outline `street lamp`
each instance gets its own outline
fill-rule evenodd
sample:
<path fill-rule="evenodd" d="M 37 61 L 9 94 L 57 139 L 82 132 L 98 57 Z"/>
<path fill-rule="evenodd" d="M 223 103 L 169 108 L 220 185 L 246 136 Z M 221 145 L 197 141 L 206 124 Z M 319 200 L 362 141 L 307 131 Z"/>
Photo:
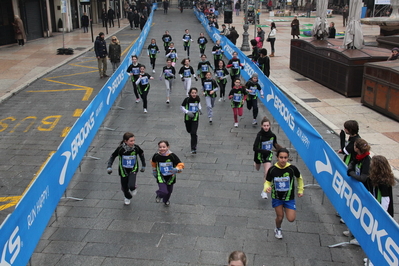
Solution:
<path fill-rule="evenodd" d="M 248 1 L 250 0 L 246 0 L 245 11 L 245 22 L 243 26 L 244 31 L 243 35 L 243 39 L 241 49 L 243 51 L 250 51 L 249 40 L 248 35 L 249 37 L 248 31 L 249 27 L 248 22 Z"/>

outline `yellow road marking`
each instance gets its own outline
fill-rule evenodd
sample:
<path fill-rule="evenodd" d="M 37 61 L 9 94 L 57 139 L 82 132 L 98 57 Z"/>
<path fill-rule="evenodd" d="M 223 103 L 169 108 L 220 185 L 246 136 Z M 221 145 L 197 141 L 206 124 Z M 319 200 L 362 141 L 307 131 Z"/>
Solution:
<path fill-rule="evenodd" d="M 61 137 L 65 137 L 68 133 L 70 131 L 71 127 L 65 127 L 62 132 L 60 136 Z"/>
<path fill-rule="evenodd" d="M 76 109 L 73 114 L 73 117 L 80 117 L 83 111 L 83 109 Z"/>
<path fill-rule="evenodd" d="M 69 91 L 79 91 L 83 90 L 86 91 L 82 99 L 82 101 L 88 101 L 93 91 L 93 88 L 89 87 L 72 84 L 63 82 L 56 81 L 50 80 L 46 80 L 48 81 L 57 83 L 61 84 L 68 85 L 80 88 L 82 89 L 69 89 L 51 90 L 32 91 L 26 91 L 29 92 L 52 92 Z"/>

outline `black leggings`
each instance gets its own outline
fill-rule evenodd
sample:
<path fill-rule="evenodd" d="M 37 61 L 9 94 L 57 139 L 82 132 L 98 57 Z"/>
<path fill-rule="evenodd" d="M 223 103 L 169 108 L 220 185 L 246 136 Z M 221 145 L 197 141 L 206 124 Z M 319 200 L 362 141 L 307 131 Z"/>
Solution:
<path fill-rule="evenodd" d="M 143 108 L 146 109 L 147 109 L 147 97 L 149 90 L 145 91 L 143 91 L 140 95 L 143 102 Z"/>
<path fill-rule="evenodd" d="M 155 65 L 156 57 L 150 57 L 150 63 L 153 69 L 155 69 Z"/>
<path fill-rule="evenodd" d="M 136 99 L 139 99 L 139 96 L 136 83 L 134 82 L 132 82 L 133 86 L 133 89 Z"/>
<path fill-rule="evenodd" d="M 218 83 L 220 90 L 220 98 L 224 97 L 225 96 L 225 92 L 226 84 L 228 83 L 219 82 Z"/>
<path fill-rule="evenodd" d="M 190 55 L 190 46 L 188 46 L 184 45 L 184 51 L 187 51 L 187 57 L 191 56 Z"/>
<path fill-rule="evenodd" d="M 247 106 L 248 110 L 254 109 L 253 110 L 253 119 L 256 119 L 258 115 L 258 104 L 257 99 L 250 99 L 252 100 L 247 100 Z"/>
<path fill-rule="evenodd" d="M 191 136 L 191 148 L 192 150 L 196 150 L 197 146 L 198 138 L 197 133 L 198 125 L 198 121 L 194 121 L 188 120 L 185 121 L 186 130 Z"/>
<path fill-rule="evenodd" d="M 120 176 L 121 185 L 121 189 L 124 194 L 125 198 L 130 199 L 132 198 L 132 194 L 129 192 L 135 190 L 136 184 L 136 178 L 137 172 L 130 172 L 128 176 L 124 177 Z"/>

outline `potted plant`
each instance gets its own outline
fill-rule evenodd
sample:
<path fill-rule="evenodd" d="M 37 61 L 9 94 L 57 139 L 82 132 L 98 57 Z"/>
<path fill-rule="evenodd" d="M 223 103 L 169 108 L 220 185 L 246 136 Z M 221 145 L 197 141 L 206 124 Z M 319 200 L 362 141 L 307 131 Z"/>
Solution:
<path fill-rule="evenodd" d="M 58 22 L 57 26 L 58 24 L 58 31 L 61 32 L 63 31 L 63 22 L 61 18 L 59 18 Z"/>

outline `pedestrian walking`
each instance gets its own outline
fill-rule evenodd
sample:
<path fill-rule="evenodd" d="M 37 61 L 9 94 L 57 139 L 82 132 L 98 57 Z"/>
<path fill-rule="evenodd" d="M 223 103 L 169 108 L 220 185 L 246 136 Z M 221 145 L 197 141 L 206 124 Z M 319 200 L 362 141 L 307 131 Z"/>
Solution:
<path fill-rule="evenodd" d="M 297 20 L 297 16 L 294 16 L 294 18 L 291 23 L 291 34 L 294 40 L 296 35 L 299 40 L 300 36 L 299 38 L 300 32 L 300 24 L 298 18 Z"/>
<path fill-rule="evenodd" d="M 138 103 L 140 102 L 140 98 L 138 92 L 136 82 L 138 80 L 140 73 L 140 68 L 142 65 L 138 63 L 138 58 L 136 55 L 132 55 L 131 58 L 132 62 L 127 69 L 127 73 L 130 75 L 133 86 L 133 91 L 135 95 L 136 99 L 136 103 Z"/>
<path fill-rule="evenodd" d="M 104 38 L 105 36 L 103 32 L 100 32 L 98 36 L 97 36 L 94 44 L 94 48 L 96 56 L 98 63 L 98 67 L 100 78 L 107 77 L 109 76 L 106 74 L 107 68 L 107 56 L 108 54 L 107 49 L 106 42 Z"/>
<path fill-rule="evenodd" d="M 181 105 L 181 111 L 185 114 L 184 119 L 186 130 L 190 135 L 191 139 L 190 143 L 191 149 L 191 154 L 197 154 L 197 148 L 198 138 L 197 133 L 199 121 L 199 115 L 202 114 L 202 110 L 200 102 L 200 98 L 198 95 L 198 88 L 192 87 L 189 91 L 189 95 L 183 101 Z"/>
<path fill-rule="evenodd" d="M 271 52 L 270 57 L 274 57 L 275 49 L 276 32 L 277 32 L 276 28 L 276 24 L 273 22 L 272 21 L 271 26 L 270 32 L 268 36 L 268 41 L 270 42 L 271 48 Z"/>
<path fill-rule="evenodd" d="M 174 43 L 172 42 L 170 42 L 168 49 L 168 54 L 167 52 L 166 57 L 171 59 L 172 61 L 172 66 L 175 66 L 176 63 L 178 58 L 177 51 L 175 47 L 174 48 Z"/>
<path fill-rule="evenodd" d="M 220 95 L 219 102 L 223 100 L 224 102 L 225 100 L 225 90 L 227 82 L 227 78 L 229 75 L 229 73 L 223 60 L 219 60 L 217 64 L 217 66 L 215 66 L 215 72 L 216 80 L 218 84 L 220 91 Z"/>
<path fill-rule="evenodd" d="M 229 61 L 226 67 L 226 68 L 230 68 L 230 75 L 232 82 L 232 84 L 236 79 L 240 79 L 241 70 L 243 67 L 243 65 L 238 57 L 238 53 L 237 52 L 233 52 L 232 56 L 233 56 Z M 233 87 L 234 83 L 232 86 Z"/>
<path fill-rule="evenodd" d="M 110 29 L 111 27 L 111 23 L 113 28 L 114 27 L 114 23 L 115 13 L 114 11 L 110 6 L 107 13 L 107 17 L 109 24 Z"/>
<path fill-rule="evenodd" d="M 217 40 L 216 43 L 212 49 L 212 53 L 214 57 L 214 65 L 216 66 L 218 63 L 218 61 L 223 59 L 224 50 L 222 48 L 220 44 L 220 40 Z"/>
<path fill-rule="evenodd" d="M 189 91 L 191 87 L 192 79 L 193 76 L 197 82 L 198 80 L 193 69 L 190 65 L 190 59 L 186 58 L 182 60 L 181 64 L 184 65 L 180 68 L 179 72 L 181 79 L 183 83 L 183 86 L 187 94 L 187 96 L 189 95 Z"/>
<path fill-rule="evenodd" d="M 138 157 L 140 158 L 142 167 L 141 166 L 140 172 L 145 172 L 146 164 L 143 150 L 139 146 L 135 144 L 135 137 L 133 133 L 127 132 L 123 134 L 123 138 L 119 145 L 111 155 L 108 161 L 107 166 L 107 173 L 110 174 L 112 173 L 112 164 L 117 156 L 119 160 L 118 168 L 118 172 L 120 177 L 121 189 L 124 194 L 124 204 L 129 205 L 131 200 L 133 196 L 137 194 L 137 189 L 136 182 L 137 174 L 139 170 Z"/>
<path fill-rule="evenodd" d="M 19 46 L 24 46 L 26 37 L 26 32 L 25 34 L 24 26 L 22 21 L 18 15 L 15 15 L 14 18 L 14 22 L 12 23 L 14 31 L 15 38 L 17 41 Z"/>
<path fill-rule="evenodd" d="M 147 97 L 150 89 L 150 85 L 149 80 L 155 79 L 147 73 L 145 72 L 145 68 L 146 69 L 144 65 L 141 65 L 140 68 L 140 72 L 139 77 L 136 82 L 138 92 L 143 102 L 143 112 L 146 113 L 147 113 Z"/>
<path fill-rule="evenodd" d="M 257 62 L 258 64 L 258 66 L 266 77 L 269 77 L 270 73 L 270 60 L 268 56 L 267 55 L 267 51 L 265 48 L 261 48 L 259 52 L 259 57 Z"/>
<path fill-rule="evenodd" d="M 151 163 L 153 171 L 153 176 L 155 177 L 158 184 L 158 189 L 156 192 L 156 196 L 155 200 L 158 204 L 162 200 L 166 208 L 170 205 L 170 198 L 173 191 L 173 187 L 176 182 L 176 174 L 181 173 L 184 168 L 184 163 L 181 162 L 177 155 L 171 152 L 169 142 L 165 140 L 161 140 L 158 144 L 158 152 L 154 154 L 151 160 Z"/>
<path fill-rule="evenodd" d="M 121 60 L 121 48 L 120 43 L 116 36 L 112 36 L 111 40 L 111 44 L 109 46 L 109 51 L 108 58 L 110 59 L 111 65 L 112 63 L 113 73 L 119 67 Z"/>
<path fill-rule="evenodd" d="M 275 236 L 278 240 L 283 238 L 281 226 L 283 221 L 284 215 L 289 222 L 294 222 L 296 218 L 295 189 L 295 185 L 294 178 L 296 178 L 296 182 L 298 189 L 297 193 L 298 197 L 302 197 L 304 192 L 304 184 L 303 179 L 297 167 L 288 163 L 289 151 L 285 148 L 280 148 L 277 152 L 277 162 L 268 170 L 265 183 L 264 184 L 264 192 L 271 193 L 272 201 L 272 206 L 275 210 L 276 216 L 275 222 L 276 226 L 274 230 Z"/>
<path fill-rule="evenodd" d="M 172 43 L 172 39 L 171 35 L 170 35 L 168 30 L 166 30 L 164 35 L 162 36 L 162 40 L 164 45 L 165 53 L 165 55 L 169 53 L 169 48 L 171 41 Z"/>
<path fill-rule="evenodd" d="M 259 83 L 258 82 L 258 74 L 256 73 L 255 72 L 245 85 L 246 89 L 248 95 L 246 100 L 247 102 L 247 106 L 248 110 L 252 109 L 253 113 L 253 120 L 252 125 L 257 125 L 258 105 L 258 94 L 260 94 L 261 98 L 264 98 L 263 91 Z"/>
<path fill-rule="evenodd" d="M 152 72 L 155 73 L 155 65 L 157 54 L 160 52 L 155 39 L 151 39 L 151 42 L 147 49 L 147 52 L 150 59 L 150 63 L 152 67 Z"/>
<path fill-rule="evenodd" d="M 207 38 L 203 35 L 205 34 L 201 32 L 200 35 L 200 36 L 197 41 L 197 42 L 199 45 L 200 52 L 200 56 L 205 54 L 206 45 L 208 42 Z"/>
<path fill-rule="evenodd" d="M 212 76 L 211 72 L 207 72 L 205 75 L 205 79 L 203 82 L 203 93 L 205 97 L 207 108 L 209 123 L 212 124 L 213 110 L 214 105 L 217 95 L 216 93 L 219 89 L 217 82 L 213 79 L 212 80 Z"/>
<path fill-rule="evenodd" d="M 160 80 L 162 80 L 162 76 L 164 76 L 165 83 L 166 89 L 166 104 L 169 104 L 170 102 L 170 95 L 172 91 L 173 84 L 176 77 L 176 71 L 175 69 L 172 65 L 172 61 L 169 57 L 166 61 L 166 66 L 164 66 L 160 76 Z"/>
<path fill-rule="evenodd" d="M 81 25 L 85 34 L 86 33 L 88 32 L 89 21 L 89 17 L 88 17 L 86 12 L 84 12 L 81 18 Z"/>
<path fill-rule="evenodd" d="M 205 76 L 207 72 L 209 72 L 211 68 L 213 70 L 214 68 L 213 67 L 207 59 L 207 56 L 204 54 L 202 54 L 201 57 L 201 61 L 198 63 L 197 72 L 198 77 L 202 78 L 201 79 L 201 83 L 203 86 L 203 83 L 206 78 Z"/>
<path fill-rule="evenodd" d="M 246 101 L 247 93 L 244 87 L 241 83 L 241 82 L 240 78 L 236 78 L 233 82 L 233 86 L 229 94 L 229 98 L 231 101 L 231 106 L 233 111 L 234 119 L 234 127 L 237 128 L 239 124 L 238 121 L 238 116 L 242 117 L 243 113 L 243 106 L 245 99 Z"/>
<path fill-rule="evenodd" d="M 354 149 L 354 145 L 356 140 L 360 138 L 359 131 L 359 126 L 357 121 L 353 120 L 348 120 L 344 122 L 344 128 L 340 133 L 340 147 L 342 147 L 338 150 L 338 154 L 339 153 L 345 154 L 343 160 L 346 165 L 350 165 L 348 164 L 356 157 L 356 153 Z M 346 135 L 350 135 L 347 141 L 346 140 Z"/>
<path fill-rule="evenodd" d="M 274 146 L 277 150 L 281 148 L 277 141 L 277 137 L 271 130 L 271 124 L 269 119 L 265 115 L 261 122 L 261 130 L 258 132 L 253 145 L 255 170 L 256 169 L 258 172 L 262 164 L 264 169 L 263 180 L 263 185 L 266 180 L 266 178 L 268 171 L 271 166 L 273 155 L 272 150 Z M 262 189 L 261 196 L 263 199 L 267 199 L 268 197 L 267 193 Z"/>
<path fill-rule="evenodd" d="M 190 50 L 191 42 L 193 41 L 190 34 L 189 35 L 189 30 L 187 29 L 185 29 L 185 33 L 182 38 L 183 42 L 184 51 L 187 51 L 187 55 L 188 59 L 190 55 Z"/>

